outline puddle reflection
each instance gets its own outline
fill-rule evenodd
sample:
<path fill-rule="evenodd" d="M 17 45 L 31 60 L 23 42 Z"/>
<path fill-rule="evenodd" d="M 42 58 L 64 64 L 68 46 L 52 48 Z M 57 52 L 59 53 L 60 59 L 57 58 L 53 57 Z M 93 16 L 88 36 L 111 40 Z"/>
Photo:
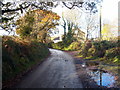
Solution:
<path fill-rule="evenodd" d="M 115 77 L 108 73 L 100 71 L 91 71 L 90 70 L 89 75 L 93 76 L 90 78 L 94 79 L 94 80 L 97 84 L 101 86 L 112 87 L 114 86 L 115 80 L 114 81 Z"/>
<path fill-rule="evenodd" d="M 116 84 L 119 85 L 118 81 L 119 83 L 118 78 L 118 74 L 114 73 L 116 72 L 113 73 L 117 75 L 117 76 L 112 75 L 112 73 L 108 73 L 109 69 L 113 68 L 113 70 L 116 71 L 116 69 L 114 69 L 116 67 L 112 67 L 107 65 L 107 66 L 97 62 L 91 61 L 93 62 L 88 62 L 90 61 L 83 63 L 82 66 L 83 68 L 87 68 L 85 69 L 89 72 L 86 72 L 91 76 L 91 80 L 92 79 L 98 84 L 96 85 L 102 86 L 109 87 L 107 88 L 113 87 L 117 87 Z"/>

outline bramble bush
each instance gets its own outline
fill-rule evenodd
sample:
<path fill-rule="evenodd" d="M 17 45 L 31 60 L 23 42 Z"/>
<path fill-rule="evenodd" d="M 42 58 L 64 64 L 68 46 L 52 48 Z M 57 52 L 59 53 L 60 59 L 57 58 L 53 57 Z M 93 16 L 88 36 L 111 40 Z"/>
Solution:
<path fill-rule="evenodd" d="M 51 43 L 52 48 L 57 49 L 63 50 L 64 46 L 64 43 L 63 42 L 60 42 L 56 43 Z"/>
<path fill-rule="evenodd" d="M 3 61 L 2 62 L 3 66 L 2 64 L 2 70 L 3 70 L 2 74 L 3 78 L 3 82 L 6 81 L 10 80 L 10 79 L 15 77 L 17 75 L 24 72 L 30 68 L 34 65 L 41 61 L 42 61 L 43 58 L 47 57 L 49 53 L 50 53 L 48 48 L 42 43 L 40 43 L 36 41 L 20 40 L 19 38 L 15 37 L 16 38 L 6 36 L 4 38 L 3 36 L 2 43 L 2 52 L 3 50 L 2 59 Z"/>
<path fill-rule="evenodd" d="M 81 43 L 76 41 L 77 42 L 73 42 L 66 48 L 63 49 L 65 50 L 71 50 L 69 51 L 79 50 L 81 47 Z"/>
<path fill-rule="evenodd" d="M 81 47 L 81 43 L 79 42 L 75 42 L 77 41 L 73 42 L 67 46 L 66 45 L 64 42 L 52 43 L 48 44 L 47 46 L 51 48 L 63 50 L 73 51 L 71 50 L 75 51 L 73 50 L 79 50 Z"/>
<path fill-rule="evenodd" d="M 85 57 L 86 56 L 92 55 L 92 56 L 96 55 L 101 57 L 104 56 L 106 50 L 110 49 L 111 48 L 117 47 L 118 46 L 117 42 L 108 41 L 104 40 L 105 41 L 91 41 L 93 42 L 89 41 L 86 41 L 86 42 L 82 44 L 82 48 L 81 52 L 82 50 L 81 54 L 84 53 L 82 54 L 86 53 Z"/>
<path fill-rule="evenodd" d="M 82 46 L 81 51 L 80 49 L 79 55 L 85 58 L 92 58 L 96 57 L 100 59 L 101 57 L 101 61 L 103 57 L 105 62 L 106 61 L 107 63 L 107 61 L 110 62 L 114 63 L 118 63 L 118 62 L 120 59 L 120 49 L 119 44 L 120 42 L 118 41 L 119 42 L 112 41 L 108 41 L 104 40 L 102 41 L 95 41 L 89 42 L 88 40 L 89 44 L 88 43 L 84 43 Z M 91 42 L 92 46 L 90 44 Z"/>

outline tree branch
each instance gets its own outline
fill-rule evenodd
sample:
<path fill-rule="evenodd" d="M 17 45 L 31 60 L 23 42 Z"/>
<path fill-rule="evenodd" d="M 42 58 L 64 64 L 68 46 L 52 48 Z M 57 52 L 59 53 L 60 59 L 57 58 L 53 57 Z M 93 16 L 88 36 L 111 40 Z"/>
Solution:
<path fill-rule="evenodd" d="M 43 30 L 49 23 L 50 18 L 49 20 L 48 18 L 47 23 L 39 30 Z"/>
<path fill-rule="evenodd" d="M 34 4 L 30 5 L 33 6 L 42 10 L 43 8 L 44 7 L 40 7 Z"/>
<path fill-rule="evenodd" d="M 5 13 L 16 11 L 20 11 L 19 10 L 28 8 L 30 5 L 30 3 L 28 6 L 15 9 L 12 9 L 2 10 L 2 15 Z"/>
<path fill-rule="evenodd" d="M 61 2 L 68 8 L 71 9 L 75 6 L 74 3 L 71 7 L 67 6 L 65 2 Z"/>

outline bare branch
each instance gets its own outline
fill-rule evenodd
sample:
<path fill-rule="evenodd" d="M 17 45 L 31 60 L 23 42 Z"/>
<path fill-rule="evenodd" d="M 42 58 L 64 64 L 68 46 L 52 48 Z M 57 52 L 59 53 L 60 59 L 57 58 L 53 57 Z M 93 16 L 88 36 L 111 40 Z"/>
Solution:
<path fill-rule="evenodd" d="M 67 8 L 72 9 L 75 5 L 73 3 L 71 7 L 67 6 L 68 5 L 64 2 L 62 2 Z"/>
<path fill-rule="evenodd" d="M 30 5 L 29 3 L 28 6 L 24 7 L 16 8 L 17 9 L 12 9 L 2 10 L 2 15 L 5 13 L 16 11 L 20 11 L 19 10 L 28 8 Z"/>

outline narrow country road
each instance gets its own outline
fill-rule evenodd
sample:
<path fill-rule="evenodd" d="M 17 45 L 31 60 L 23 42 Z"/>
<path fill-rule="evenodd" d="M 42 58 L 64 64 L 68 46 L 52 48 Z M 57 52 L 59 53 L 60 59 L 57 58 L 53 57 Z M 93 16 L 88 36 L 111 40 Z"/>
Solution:
<path fill-rule="evenodd" d="M 16 84 L 16 88 L 82 88 L 82 84 L 81 84 L 80 80 L 77 75 L 74 64 L 73 59 L 71 56 L 64 52 L 59 50 L 51 49 L 50 48 L 51 54 L 51 56 L 41 64 L 34 70 L 31 72 L 26 76 L 21 81 L 17 86 Z"/>

